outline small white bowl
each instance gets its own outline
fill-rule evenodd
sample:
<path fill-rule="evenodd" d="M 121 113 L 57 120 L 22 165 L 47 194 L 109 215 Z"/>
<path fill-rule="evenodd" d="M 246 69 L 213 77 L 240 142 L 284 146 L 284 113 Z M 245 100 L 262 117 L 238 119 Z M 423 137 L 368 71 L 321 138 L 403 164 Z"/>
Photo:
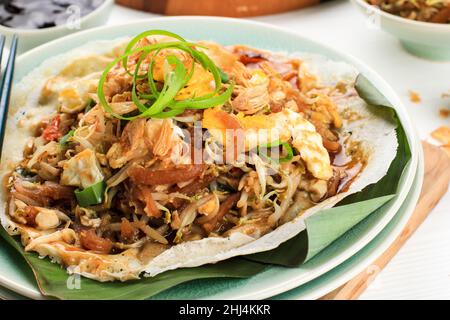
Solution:
<path fill-rule="evenodd" d="M 359 8 L 362 13 L 366 15 L 368 19 L 382 29 L 398 38 L 405 49 L 409 52 L 417 56 L 428 59 L 433 60 L 450 61 L 450 24 L 446 24 L 432 23 L 412 20 L 388 13 L 374 6 L 369 4 L 364 0 L 351 0 L 351 2 Z"/>
<path fill-rule="evenodd" d="M 79 21 L 79 28 L 70 28 L 66 25 L 62 25 L 53 27 L 38 29 L 23 29 L 6 27 L 0 24 L 0 34 L 5 35 L 9 40 L 15 33 L 19 38 L 18 53 L 22 53 L 41 44 L 45 43 L 60 37 L 83 30 L 98 26 L 105 24 L 108 19 L 114 3 L 114 0 L 104 0 L 104 2 L 96 9 L 86 15 L 81 17 Z"/>

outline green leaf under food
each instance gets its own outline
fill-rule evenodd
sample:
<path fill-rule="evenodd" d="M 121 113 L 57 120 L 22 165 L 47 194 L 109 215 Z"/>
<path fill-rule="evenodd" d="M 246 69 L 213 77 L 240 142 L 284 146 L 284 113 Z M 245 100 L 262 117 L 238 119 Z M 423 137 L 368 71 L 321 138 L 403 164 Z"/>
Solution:
<path fill-rule="evenodd" d="M 246 278 L 261 272 L 266 266 L 258 263 L 246 260 L 242 258 L 235 258 L 216 264 L 211 264 L 193 268 L 186 268 L 169 271 L 153 277 L 125 282 L 100 282 L 82 277 L 74 276 L 69 276 L 64 268 L 55 263 L 51 263 L 48 259 L 40 259 L 36 253 L 32 252 L 24 252 L 23 248 L 20 242 L 8 235 L 4 229 L 0 227 L 0 235 L 22 255 L 34 271 L 39 286 L 43 294 L 61 299 L 81 299 L 85 300 L 124 299 L 135 299 L 139 300 L 148 298 L 162 291 L 179 284 L 189 281 L 210 278 Z M 1 240 L 0 245 L 4 245 Z"/>
<path fill-rule="evenodd" d="M 295 237 L 285 242 L 275 249 L 247 256 L 245 257 L 250 260 L 268 264 L 275 264 L 290 267 L 295 267 L 309 260 L 353 227 L 392 199 L 396 195 L 388 195 L 361 202 L 332 208 L 321 211 L 313 215 L 305 220 L 306 227 L 306 231 L 301 232 Z"/>
<path fill-rule="evenodd" d="M 360 192 L 352 195 L 340 202 L 339 205 L 344 205 L 349 203 L 353 203 L 366 200 L 372 197 L 377 197 L 397 193 L 397 189 L 404 170 L 411 157 L 411 152 L 407 137 L 403 127 L 393 107 L 381 93 L 371 84 L 367 78 L 360 74 L 357 79 L 355 87 L 360 97 L 368 103 L 369 105 L 381 110 L 387 111 L 392 119 L 396 122 L 397 126 L 396 131 L 398 143 L 397 153 L 389 168 L 388 172 L 380 181 L 375 184 L 369 185 Z"/>
<path fill-rule="evenodd" d="M 386 176 L 376 184 L 367 187 L 362 191 L 345 199 L 336 207 L 325 210 L 306 219 L 307 232 L 302 232 L 294 238 L 282 244 L 276 249 L 243 258 L 234 258 L 214 264 L 193 268 L 180 269 L 169 271 L 152 278 L 144 278 L 140 280 L 125 282 L 113 282 L 103 283 L 81 277 L 79 281 L 81 289 L 69 289 L 67 285 L 71 280 L 64 268 L 45 259 L 40 259 L 36 253 L 24 252 L 22 245 L 6 233 L 4 229 L 0 227 L 0 234 L 9 243 L 23 256 L 34 271 L 38 283 L 43 294 L 62 299 L 143 299 L 148 298 L 162 291 L 181 283 L 197 279 L 226 277 L 241 278 L 249 277 L 260 272 L 269 264 L 273 264 L 285 266 L 296 266 L 310 259 L 370 214 L 377 210 L 395 196 L 401 175 L 411 156 L 407 139 L 400 122 L 387 100 L 361 75 L 355 85 L 361 97 L 373 105 L 390 112 L 398 124 L 397 135 L 399 146 L 396 157 L 390 167 Z"/>

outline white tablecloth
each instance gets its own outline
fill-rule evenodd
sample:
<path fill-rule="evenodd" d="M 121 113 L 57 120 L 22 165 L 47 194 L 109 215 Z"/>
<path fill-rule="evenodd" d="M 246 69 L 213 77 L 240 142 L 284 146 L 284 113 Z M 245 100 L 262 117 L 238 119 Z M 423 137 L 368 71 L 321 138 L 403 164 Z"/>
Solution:
<path fill-rule="evenodd" d="M 283 14 L 254 18 L 256 20 L 284 27 L 307 36 L 356 56 L 377 71 L 396 91 L 403 101 L 422 139 L 429 139 L 429 133 L 440 125 L 450 125 L 450 119 L 441 119 L 437 113 L 441 107 L 450 106 L 450 100 L 441 98 L 442 93 L 450 91 L 450 63 L 432 62 L 411 56 L 402 49 L 396 39 L 379 30 L 369 28 L 365 18 L 347 1 L 336 0 L 316 7 Z M 437 206 L 426 221 L 363 294 L 361 299 L 450 299 L 450 194 L 447 194 Z M 108 24 L 119 24 L 150 17 L 154 15 L 128 9 L 116 5 Z M 409 90 L 418 91 L 423 101 L 419 104 L 410 103 L 408 94 Z"/>

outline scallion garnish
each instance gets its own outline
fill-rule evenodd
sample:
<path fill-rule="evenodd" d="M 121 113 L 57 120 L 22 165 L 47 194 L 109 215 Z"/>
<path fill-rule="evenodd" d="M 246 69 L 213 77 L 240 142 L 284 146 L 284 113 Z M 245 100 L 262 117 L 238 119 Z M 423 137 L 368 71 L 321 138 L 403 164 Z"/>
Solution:
<path fill-rule="evenodd" d="M 205 109 L 223 104 L 230 99 L 233 89 L 233 83 L 229 84 L 227 89 L 222 92 L 223 83 L 229 82 L 228 75 L 221 71 L 205 53 L 196 49 L 205 47 L 187 41 L 174 33 L 162 30 L 149 30 L 138 35 L 129 42 L 123 54 L 108 65 L 104 71 L 100 79 L 97 92 L 100 103 L 107 112 L 117 118 L 124 120 L 132 120 L 138 118 L 167 118 L 181 114 L 186 109 Z M 125 116 L 114 113 L 108 102 L 104 92 L 104 87 L 108 72 L 121 62 L 126 71 L 132 78 L 132 84 L 131 97 L 133 102 L 138 108 L 139 114 L 131 116 Z M 199 97 L 179 101 L 175 99 L 177 95 L 187 84 L 194 74 L 195 63 L 199 64 L 206 70 L 210 72 L 214 79 L 214 91 Z M 164 83 L 159 91 L 153 76 L 155 59 L 152 59 L 163 49 L 178 49 L 188 54 L 194 59 L 189 73 L 181 60 L 174 55 L 169 55 L 165 58 L 163 67 Z M 150 35 L 161 35 L 170 37 L 177 41 L 157 43 L 135 48 L 140 40 Z M 146 78 L 148 82 L 149 92 L 137 92 L 137 82 Z M 128 68 L 128 58 L 133 55 L 139 55 L 133 73 Z M 141 67 L 144 61 L 149 64 L 144 73 Z M 151 53 L 154 57 L 147 58 Z"/>
<path fill-rule="evenodd" d="M 94 107 L 96 103 L 95 100 L 94 100 L 91 98 L 87 101 L 86 106 L 84 112 L 85 113 L 89 112 L 92 108 L 93 107 Z"/>
<path fill-rule="evenodd" d="M 222 83 L 228 83 L 229 79 L 229 75 L 222 70 L 223 69 L 218 68 L 218 69 L 220 73 Z"/>
<path fill-rule="evenodd" d="M 294 155 L 293 149 L 292 148 L 289 144 L 288 142 L 283 142 L 279 140 L 274 141 L 274 142 L 259 146 L 257 151 L 260 151 L 260 148 L 270 149 L 270 148 L 282 146 L 282 147 L 286 154 L 287 155 L 281 158 L 275 159 L 274 159 L 269 156 L 263 155 L 268 158 L 269 158 L 269 160 L 281 163 L 283 163 L 291 161 Z"/>
<path fill-rule="evenodd" d="M 105 189 L 106 189 L 106 183 L 103 181 L 101 181 L 88 187 L 82 190 L 78 189 L 74 191 L 78 204 L 82 207 L 86 207 L 102 203 Z"/>
<path fill-rule="evenodd" d="M 74 136 L 74 132 L 75 132 L 74 130 L 70 130 L 67 134 L 62 137 L 61 137 L 59 141 L 60 145 L 65 146 L 70 138 Z"/>

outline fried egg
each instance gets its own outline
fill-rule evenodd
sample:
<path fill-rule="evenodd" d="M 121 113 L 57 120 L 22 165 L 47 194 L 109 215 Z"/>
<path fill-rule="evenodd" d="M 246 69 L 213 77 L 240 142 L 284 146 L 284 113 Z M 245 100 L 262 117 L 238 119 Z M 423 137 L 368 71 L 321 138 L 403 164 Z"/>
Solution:
<path fill-rule="evenodd" d="M 245 116 L 241 114 L 236 115 L 230 114 L 222 110 L 216 108 L 204 110 L 203 127 L 207 129 L 212 136 L 227 147 L 230 143 L 229 136 L 240 137 L 244 148 L 237 147 L 238 151 L 244 149 L 246 151 L 278 141 L 287 142 L 292 138 L 292 144 L 299 153 L 301 158 L 305 163 L 310 173 L 315 177 L 319 179 L 327 180 L 331 178 L 333 173 L 328 153 L 323 144 L 320 134 L 316 132 L 314 125 L 308 121 L 300 114 L 289 109 L 285 109 L 280 112 L 267 115 L 261 115 Z M 237 142 L 239 145 L 239 138 Z"/>

